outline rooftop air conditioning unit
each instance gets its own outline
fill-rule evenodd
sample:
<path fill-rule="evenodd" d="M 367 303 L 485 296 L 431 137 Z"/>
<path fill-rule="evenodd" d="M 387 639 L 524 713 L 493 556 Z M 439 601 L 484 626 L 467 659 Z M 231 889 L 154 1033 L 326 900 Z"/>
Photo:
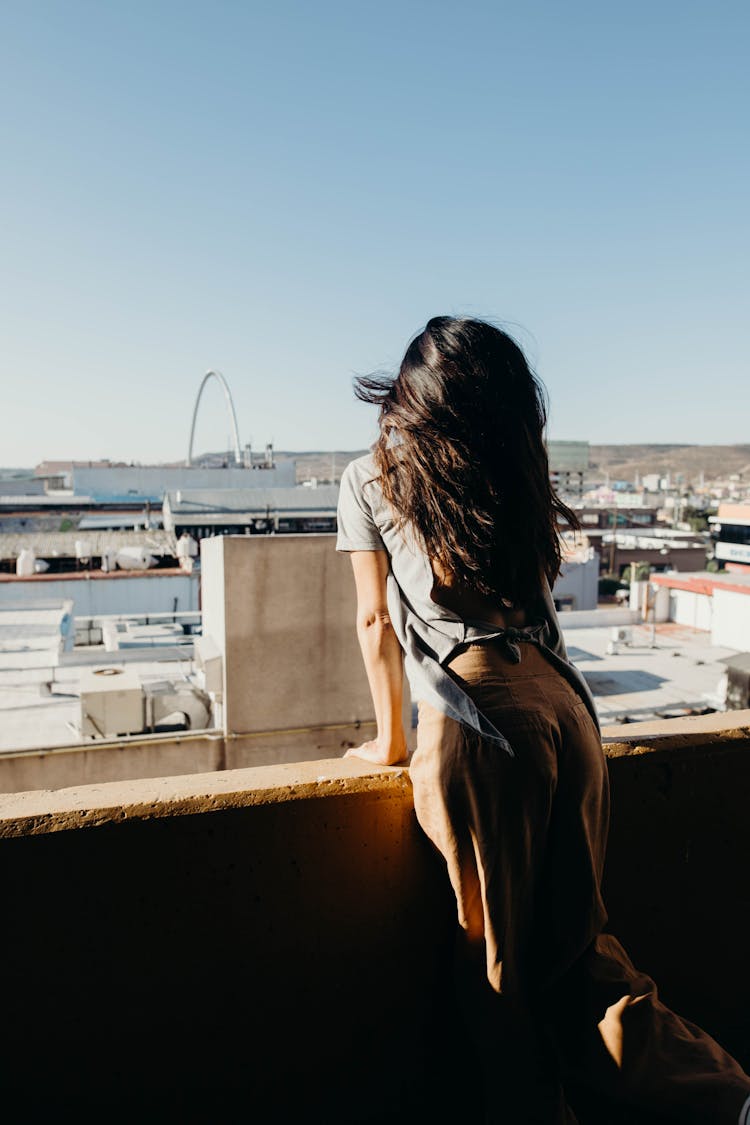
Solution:
<path fill-rule="evenodd" d="M 144 697 L 140 678 L 135 671 L 121 667 L 104 667 L 86 671 L 81 675 L 80 700 L 80 733 L 85 737 L 114 738 L 121 735 L 139 733 L 144 730 Z"/>
<path fill-rule="evenodd" d="M 210 701 L 206 693 L 190 683 L 174 683 L 167 680 L 144 684 L 146 728 L 150 731 L 157 731 L 161 729 L 207 729 L 211 724 L 211 716 Z"/>
<path fill-rule="evenodd" d="M 612 641 L 618 644 L 622 644 L 629 645 L 632 641 L 632 628 L 627 626 L 616 626 L 611 629 L 610 637 Z"/>
<path fill-rule="evenodd" d="M 201 685 L 208 693 L 220 699 L 223 693 L 223 668 L 222 653 L 215 641 L 209 635 L 203 634 L 196 638 L 194 650 L 196 666 L 199 673 Z"/>

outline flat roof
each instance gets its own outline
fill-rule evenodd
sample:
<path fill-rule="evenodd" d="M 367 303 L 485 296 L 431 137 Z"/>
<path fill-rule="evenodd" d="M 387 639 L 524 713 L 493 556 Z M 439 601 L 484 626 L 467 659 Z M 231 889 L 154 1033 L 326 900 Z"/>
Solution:
<path fill-rule="evenodd" d="M 750 574 L 746 575 L 731 572 L 726 575 L 715 572 L 700 571 L 702 572 L 684 572 L 673 574 L 652 574 L 648 580 L 655 585 L 711 596 L 716 588 L 750 595 Z"/>
<path fill-rule="evenodd" d="M 0 507 L 5 508 L 28 507 L 37 508 L 41 507 L 52 508 L 63 506 L 92 506 L 98 502 L 89 495 L 77 495 L 68 491 L 51 494 L 0 495 Z M 139 498 L 133 497 L 134 502 Z"/>
<path fill-rule="evenodd" d="M 159 528 L 137 530 L 106 530 L 81 527 L 62 532 L 44 531 L 0 532 L 0 559 L 16 559 L 22 550 L 31 548 L 37 558 L 76 558 L 76 541 L 82 541 L 89 545 L 91 555 L 101 557 L 105 549 L 120 549 L 127 546 L 143 546 L 153 553 L 173 555 L 175 550 L 174 535 Z"/>
<path fill-rule="evenodd" d="M 192 645 L 185 645 L 183 655 L 175 645 L 162 648 L 141 649 L 136 652 L 106 652 L 103 646 L 91 646 L 91 661 L 87 664 L 57 664 L 43 652 L 27 654 L 38 658 L 32 663 L 15 660 L 8 653 L 0 664 L 0 753 L 79 745 L 96 746 L 96 740 L 84 739 L 78 731 L 81 683 L 91 668 L 117 666 L 135 670 L 146 685 L 166 680 L 182 681 L 192 658 Z"/>
<path fill-rule="evenodd" d="M 277 514 L 308 513 L 322 510 L 335 512 L 338 500 L 339 488 L 333 485 L 324 485 L 313 487 L 298 485 L 297 486 L 242 489 L 202 490 L 185 489 L 169 490 L 165 496 L 165 503 L 173 517 L 190 517 L 197 518 L 246 513 L 258 517 L 265 516 L 267 511 Z"/>
<path fill-rule="evenodd" d="M 726 526 L 736 526 L 743 527 L 750 526 L 750 518 L 709 516 L 707 522 L 716 525 L 720 528 Z"/>
<path fill-rule="evenodd" d="M 629 625 L 631 643 L 618 645 L 617 653 L 607 652 L 612 636 L 612 625 L 565 629 L 565 612 L 559 615 L 569 655 L 584 676 L 592 691 L 602 725 L 677 717 L 723 708 L 720 686 L 726 671 L 725 658 L 733 655 L 737 650 L 711 644 L 710 633 L 669 622 L 660 625 Z"/>
<path fill-rule="evenodd" d="M 709 633 L 670 623 L 630 626 L 630 644 L 619 644 L 616 653 L 608 652 L 613 626 L 604 624 L 566 629 L 564 611 L 559 617 L 570 656 L 591 687 L 602 726 L 670 718 L 723 709 L 720 686 L 727 670 L 726 661 L 736 655 L 736 650 L 713 645 Z M 50 661 L 40 653 L 6 653 L 4 664 L 0 664 L 0 752 L 33 748 L 44 749 L 76 742 L 72 731 L 78 712 L 81 675 L 90 662 L 134 666 L 147 681 L 184 673 L 190 656 L 187 645 L 182 656 L 171 646 L 162 650 L 107 652 L 102 648 L 76 649 L 50 675 Z M 165 571 L 121 572 L 120 577 L 158 575 Z M 19 625 L 15 609 L 7 624 Z M 54 631 L 45 615 L 44 622 L 52 636 Z M 290 677 L 300 672 L 290 665 Z M 34 657 L 33 665 L 23 657 Z"/>
<path fill-rule="evenodd" d="M 25 576 L 0 572 L 0 583 L 10 582 L 31 583 L 82 581 L 115 581 L 133 578 L 144 578 L 191 577 L 187 572 L 180 568 L 168 567 L 153 567 L 145 569 L 118 569 L 106 572 L 99 569 L 52 573 L 44 573 Z M 197 576 L 200 572 L 194 569 L 192 576 Z"/>

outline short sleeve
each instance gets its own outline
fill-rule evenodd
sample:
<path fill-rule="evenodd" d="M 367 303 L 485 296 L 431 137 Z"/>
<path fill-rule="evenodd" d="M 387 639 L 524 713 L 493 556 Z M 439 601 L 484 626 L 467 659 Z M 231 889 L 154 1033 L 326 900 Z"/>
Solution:
<path fill-rule="evenodd" d="M 337 538 L 336 549 L 343 552 L 381 550 L 386 550 L 385 546 L 373 517 L 371 508 L 364 494 L 361 473 L 356 472 L 355 463 L 351 462 L 344 471 L 341 478 L 337 513 Z"/>

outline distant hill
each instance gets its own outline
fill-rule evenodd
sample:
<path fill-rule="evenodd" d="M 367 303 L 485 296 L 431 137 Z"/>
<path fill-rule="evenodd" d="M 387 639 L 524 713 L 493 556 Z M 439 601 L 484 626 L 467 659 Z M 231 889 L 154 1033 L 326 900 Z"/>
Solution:
<path fill-rule="evenodd" d="M 590 464 L 586 482 L 603 481 L 608 473 L 611 479 L 633 480 L 636 474 L 658 473 L 663 476 L 669 471 L 673 477 L 680 473 L 686 483 L 698 483 L 702 471 L 707 480 L 738 474 L 744 481 L 750 481 L 750 444 L 720 446 L 685 444 L 624 444 L 608 445 L 591 443 L 590 448 Z M 367 449 L 327 451 L 273 451 L 277 461 L 293 459 L 297 462 L 297 480 L 302 481 L 315 476 L 321 483 L 333 479 L 339 480 L 345 466 L 352 460 L 366 453 Z M 8 478 L 31 475 L 34 470 L 5 467 L 0 469 L 0 477 Z M 216 453 L 206 453 L 195 457 L 196 464 L 210 462 L 220 456 Z M 185 462 L 171 462 L 167 464 L 181 465 Z"/>
<path fill-rule="evenodd" d="M 592 445 L 590 447 L 590 466 L 589 475 L 593 477 L 604 476 L 607 471 L 611 478 L 633 480 L 636 474 L 658 473 L 663 475 L 670 471 L 673 478 L 681 473 L 685 482 L 697 483 L 704 472 L 706 481 L 739 473 L 746 480 L 750 479 L 750 444 L 722 446 L 664 444 Z"/>
<path fill-rule="evenodd" d="M 634 480 L 636 474 L 658 473 L 665 476 L 668 471 L 674 479 L 680 473 L 686 483 L 698 483 L 702 471 L 706 480 L 737 474 L 750 481 L 750 445 L 715 446 L 668 444 L 630 444 L 610 445 L 590 444 L 590 464 L 587 480 L 603 480 L 608 472 L 610 479 Z M 333 470 L 337 480 L 349 461 L 364 454 L 367 450 L 354 451 L 276 452 L 278 458 L 294 458 L 297 463 L 297 479 L 301 481 L 314 476 L 320 481 L 330 480 Z"/>
<path fill-rule="evenodd" d="M 367 448 L 353 451 L 275 452 L 277 459 L 290 458 L 296 460 L 296 474 L 298 482 L 315 477 L 320 483 L 333 480 L 338 482 L 344 469 L 349 462 L 367 453 Z"/>

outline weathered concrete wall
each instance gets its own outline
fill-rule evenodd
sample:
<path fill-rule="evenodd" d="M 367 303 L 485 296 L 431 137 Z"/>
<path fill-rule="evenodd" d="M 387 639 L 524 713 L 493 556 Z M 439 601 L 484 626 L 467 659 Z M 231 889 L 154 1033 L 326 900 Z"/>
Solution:
<path fill-rule="evenodd" d="M 595 553 L 593 558 L 584 562 L 564 562 L 560 574 L 555 582 L 552 593 L 554 599 L 571 597 L 575 599 L 571 611 L 581 611 L 596 610 L 598 601 L 599 556 Z"/>
<path fill-rule="evenodd" d="M 747 866 L 750 859 L 750 818 L 747 814 L 747 794 L 750 783 L 750 711 L 740 711 L 604 728 L 612 792 L 611 839 L 605 871 L 605 894 L 610 916 L 609 929 L 621 939 L 637 966 L 654 976 L 668 1005 L 713 1030 L 718 1038 L 742 1054 L 744 1067 L 750 1070 L 750 977 L 747 971 L 747 934 L 750 930 L 750 898 L 747 893 Z"/>
<path fill-rule="evenodd" d="M 716 586 L 713 593 L 713 615 L 711 624 L 713 644 L 744 651 L 750 650 L 750 589 L 747 594 L 736 590 L 726 590 Z"/>
<path fill-rule="evenodd" d="M 8 796 L 0 801 L 0 866 L 4 911 L 0 942 L 4 976 L 0 1080 L 5 1110 L 15 1099 L 25 1120 L 54 1120 L 71 1111 L 80 1122 L 120 1112 L 122 1120 L 156 1121 L 360 1122 L 480 1119 L 471 1098 L 478 1088 L 465 1030 L 451 1000 L 450 943 L 452 904 L 441 863 L 427 846 L 414 821 L 407 771 L 338 760 Z M 750 904 L 745 888 L 750 835 L 745 799 L 750 778 L 750 712 L 732 714 L 733 726 L 722 733 L 723 715 L 643 725 L 606 731 L 613 796 L 612 832 L 605 887 L 613 931 L 624 941 L 637 965 L 657 978 L 665 1001 L 703 1024 L 736 1052 L 750 1047 L 750 977 L 745 970 Z"/>
<path fill-rule="evenodd" d="M 153 735 L 135 739 L 123 739 L 110 742 L 96 742 L 44 750 L 31 750 L 0 754 L 0 793 L 15 793 L 31 790 L 57 790 L 74 786 L 120 781 L 136 778 L 168 777 L 224 769 L 226 760 L 223 736 L 219 731 L 199 734 Z"/>
<path fill-rule="evenodd" d="M 5 911 L 0 953 L 15 968 L 4 986 L 0 1075 L 4 1106 L 24 1115 L 9 1120 L 54 1120 L 70 1112 L 76 1119 L 169 1122 L 313 1121 L 356 1122 L 376 1113 L 389 1121 L 406 1105 L 420 1102 L 419 1045 L 431 1041 L 436 976 L 450 919 L 447 890 L 413 819 L 406 771 L 370 772 L 360 763 L 336 761 L 86 789 L 64 794 L 14 797 L 0 842 L 0 867 Z"/>
<path fill-rule="evenodd" d="M 275 537 L 223 536 L 201 542 L 203 633 L 214 640 L 223 656 L 225 734 L 229 736 L 253 734 L 259 763 L 266 762 L 286 731 L 303 747 L 309 731 L 321 753 L 332 756 L 372 735 L 373 706 L 355 630 L 356 598 L 349 557 L 335 552 L 335 536 L 323 534 Z M 407 737 L 411 737 L 411 710 L 408 688 L 405 682 L 404 714 Z M 253 753 L 248 741 L 244 753 Z"/>
<path fill-rule="evenodd" d="M 375 723 L 348 725 L 226 736 L 220 730 L 172 735 L 151 735 L 42 750 L 17 751 L 0 754 L 0 793 L 16 793 L 31 790 L 57 790 L 74 786 L 142 778 L 171 777 L 210 771 L 315 760 L 343 754 L 345 750 L 375 736 Z"/>
<path fill-rule="evenodd" d="M 713 596 L 690 591 L 671 589 L 669 593 L 669 620 L 679 624 L 706 631 L 710 631 L 712 626 L 713 606 Z"/>

